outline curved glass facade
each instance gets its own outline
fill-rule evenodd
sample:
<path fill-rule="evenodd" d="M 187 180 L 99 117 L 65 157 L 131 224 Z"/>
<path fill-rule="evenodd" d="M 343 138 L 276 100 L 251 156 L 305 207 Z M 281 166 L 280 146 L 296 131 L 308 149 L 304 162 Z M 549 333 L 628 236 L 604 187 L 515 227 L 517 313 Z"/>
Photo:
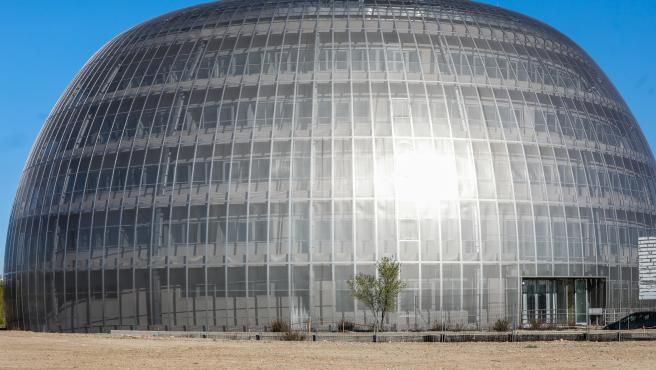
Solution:
<path fill-rule="evenodd" d="M 223 330 L 261 328 L 277 318 L 297 323 L 311 319 L 314 327 L 327 327 L 342 319 L 366 323 L 369 313 L 353 299 L 345 282 L 358 272 L 373 273 L 375 260 L 390 255 L 402 262 L 402 276 L 408 283 L 388 324 L 429 327 L 434 320 L 444 319 L 464 325 L 486 325 L 532 303 L 523 292 L 526 279 L 589 278 L 603 283 L 598 304 L 608 308 L 638 306 L 637 239 L 656 223 L 655 163 L 650 148 L 625 103 L 597 65 L 569 39 L 542 23 L 498 8 L 462 1 L 252 1 L 212 3 L 171 13 L 138 26 L 115 38 L 90 59 L 53 109 L 28 158 L 12 213 L 5 259 L 9 327 L 35 330 L 92 331 L 120 328 L 187 330 Z"/>

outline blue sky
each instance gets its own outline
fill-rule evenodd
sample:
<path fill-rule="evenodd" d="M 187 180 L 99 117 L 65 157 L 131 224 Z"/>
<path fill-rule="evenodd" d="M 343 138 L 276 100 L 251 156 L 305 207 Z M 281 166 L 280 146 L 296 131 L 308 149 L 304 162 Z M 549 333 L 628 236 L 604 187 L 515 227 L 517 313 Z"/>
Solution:
<path fill-rule="evenodd" d="M 32 144 L 49 112 L 62 92 L 91 55 L 114 36 L 132 26 L 160 14 L 199 3 L 191 0 L 122 0 L 100 1 L 64 0 L 35 0 L 31 1 L 5 0 L 0 7 L 0 32 L 3 36 L 0 63 L 0 167 L 3 178 L 0 184 L 0 275 L 3 270 L 4 242 L 13 199 L 22 169 Z M 653 45 L 656 35 L 656 0 L 618 0 L 488 0 L 483 2 L 508 8 L 541 20 L 566 34 L 586 50 L 607 74 L 623 96 L 641 125 L 652 147 L 656 148 L 656 50 Z"/>

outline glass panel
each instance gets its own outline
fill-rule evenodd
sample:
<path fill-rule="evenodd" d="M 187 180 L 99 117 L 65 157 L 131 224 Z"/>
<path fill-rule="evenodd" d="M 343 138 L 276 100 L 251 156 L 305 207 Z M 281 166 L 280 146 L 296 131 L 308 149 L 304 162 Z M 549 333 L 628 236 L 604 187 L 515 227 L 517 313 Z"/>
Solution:
<path fill-rule="evenodd" d="M 576 324 L 580 323 L 584 324 L 587 323 L 587 294 L 586 281 L 581 279 L 577 279 L 575 283 L 575 287 L 576 313 Z"/>

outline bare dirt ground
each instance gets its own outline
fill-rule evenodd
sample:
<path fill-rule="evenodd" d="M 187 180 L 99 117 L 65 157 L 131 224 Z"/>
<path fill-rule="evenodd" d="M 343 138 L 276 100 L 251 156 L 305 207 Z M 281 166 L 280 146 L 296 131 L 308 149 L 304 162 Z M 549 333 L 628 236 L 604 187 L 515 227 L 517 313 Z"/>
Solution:
<path fill-rule="evenodd" d="M 292 342 L 220 341 L 204 339 L 111 337 L 107 335 L 50 334 L 8 331 L 0 331 L 0 368 L 162 368 L 285 369 L 337 369 L 341 370 L 360 368 L 394 369 L 455 368 L 630 368 L 648 369 L 656 367 L 656 342 L 630 342 L 608 343 L 578 342 L 488 343 L 376 343 Z"/>

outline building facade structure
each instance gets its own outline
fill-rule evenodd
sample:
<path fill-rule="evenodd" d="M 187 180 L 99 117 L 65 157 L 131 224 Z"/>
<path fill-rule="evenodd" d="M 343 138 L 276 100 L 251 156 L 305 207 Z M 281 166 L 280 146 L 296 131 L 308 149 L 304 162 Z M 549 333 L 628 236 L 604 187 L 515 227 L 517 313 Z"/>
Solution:
<path fill-rule="evenodd" d="M 636 121 L 609 79 L 583 50 L 553 28 L 523 15 L 474 2 L 443 0 L 423 1 L 228 0 L 176 11 L 144 23 L 114 38 L 90 59 L 54 107 L 34 145 L 23 174 L 11 216 L 5 260 L 9 328 L 54 331 L 100 331 L 115 328 L 187 330 L 238 330 L 262 328 L 276 318 L 324 329 L 343 319 L 371 323 L 370 314 L 352 298 L 346 282 L 357 273 L 374 273 L 375 261 L 386 255 L 401 261 L 401 276 L 408 284 L 387 324 L 397 327 L 431 327 L 435 321 L 482 327 L 520 313 L 524 323 L 533 320 L 583 323 L 593 309 L 638 307 L 638 237 L 649 234 L 656 221 L 655 159 Z"/>

